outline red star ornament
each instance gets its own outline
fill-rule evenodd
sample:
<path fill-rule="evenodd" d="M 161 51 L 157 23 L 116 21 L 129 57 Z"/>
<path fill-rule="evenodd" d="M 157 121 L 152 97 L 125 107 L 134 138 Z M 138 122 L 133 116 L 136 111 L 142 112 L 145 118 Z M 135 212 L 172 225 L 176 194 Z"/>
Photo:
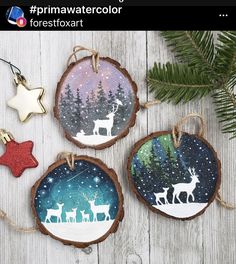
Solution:
<path fill-rule="evenodd" d="M 26 168 L 34 168 L 38 166 L 38 162 L 32 154 L 33 145 L 33 141 L 27 141 L 20 143 L 15 142 L 17 141 L 11 140 L 4 145 L 6 145 L 6 149 L 4 154 L 0 157 L 0 164 L 9 167 L 12 173 L 15 177 L 20 177 Z"/>

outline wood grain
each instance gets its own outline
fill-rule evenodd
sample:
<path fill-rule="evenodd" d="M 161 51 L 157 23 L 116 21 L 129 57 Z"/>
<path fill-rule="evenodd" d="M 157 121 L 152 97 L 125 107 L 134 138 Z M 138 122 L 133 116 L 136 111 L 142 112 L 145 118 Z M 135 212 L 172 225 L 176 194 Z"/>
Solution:
<path fill-rule="evenodd" d="M 228 201 L 236 203 L 236 177 L 234 176 L 236 169 L 235 157 L 236 153 L 236 146 L 235 141 L 229 141 L 227 135 L 223 135 L 220 131 L 220 127 L 215 116 L 212 101 L 208 98 L 182 105 L 175 106 L 166 104 L 154 106 L 148 110 L 138 111 L 136 127 L 132 128 L 128 136 L 109 148 L 101 151 L 96 151 L 89 149 L 80 149 L 64 139 L 63 132 L 53 116 L 54 95 L 57 83 L 66 67 L 66 61 L 73 47 L 78 44 L 100 50 L 101 56 L 111 57 L 118 61 L 127 69 L 138 86 L 140 102 L 153 99 L 152 95 L 148 93 L 145 79 L 148 68 L 152 66 L 154 61 L 162 62 L 173 61 L 173 56 L 158 32 L 145 32 L 141 31 L 133 32 L 78 32 L 0 32 L 1 57 L 5 58 L 20 67 L 27 80 L 35 86 L 44 86 L 46 90 L 45 104 L 49 113 L 45 116 L 37 116 L 24 125 L 18 121 L 17 113 L 6 106 L 6 102 L 15 92 L 10 71 L 6 65 L 0 64 L 0 77 L 1 95 L 0 99 L 1 127 L 7 129 L 12 132 L 18 141 L 31 140 L 35 142 L 34 154 L 38 159 L 40 163 L 38 168 L 26 171 L 22 177 L 18 179 L 13 178 L 5 167 L 0 167 L 0 205 L 19 225 L 30 226 L 34 225 L 30 205 L 30 190 L 35 182 L 55 160 L 58 153 L 65 150 L 74 152 L 79 155 L 88 155 L 99 158 L 115 170 L 123 188 L 124 198 L 125 216 L 117 232 L 98 245 L 92 245 L 92 253 L 88 255 L 79 249 L 63 245 L 59 242 L 38 232 L 33 234 L 20 234 L 10 230 L 1 220 L 0 225 L 0 263 L 5 264 L 66 264 L 166 264 L 181 264 L 185 263 L 198 264 L 236 264 L 236 211 L 229 211 L 220 207 L 214 202 L 202 216 L 188 222 L 182 222 L 166 218 L 151 212 L 141 203 L 136 198 L 129 188 L 126 172 L 126 166 L 128 155 L 134 143 L 146 135 L 159 130 L 169 130 L 176 120 L 190 112 L 198 112 L 204 115 L 207 121 L 207 139 L 213 146 L 222 162 L 222 195 Z M 185 129 L 191 131 L 194 125 L 190 125 Z"/>

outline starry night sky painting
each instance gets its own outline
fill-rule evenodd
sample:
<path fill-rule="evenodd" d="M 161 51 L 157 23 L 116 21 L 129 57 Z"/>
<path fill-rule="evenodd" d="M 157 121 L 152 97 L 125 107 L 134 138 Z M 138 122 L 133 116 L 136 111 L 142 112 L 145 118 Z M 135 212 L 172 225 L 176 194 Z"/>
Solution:
<path fill-rule="evenodd" d="M 90 56 L 74 66 L 65 77 L 61 86 L 59 97 L 59 118 L 62 125 L 66 132 L 79 142 L 85 145 L 93 146 L 105 143 L 113 139 L 127 128 L 132 115 L 134 111 L 135 94 L 131 82 L 128 77 L 124 74 L 111 62 L 103 58 L 100 59 L 98 73 L 93 72 Z"/>
<path fill-rule="evenodd" d="M 159 136 L 155 136 L 142 144 L 133 156 L 130 167 L 130 171 L 133 183 L 139 195 L 150 205 L 167 215 L 177 218 L 190 218 L 204 209 L 213 195 L 215 191 L 218 178 L 218 161 L 213 151 L 205 142 L 193 135 L 184 133 L 181 138 L 181 144 L 179 148 L 174 147 L 171 134 L 164 134 Z"/>
<path fill-rule="evenodd" d="M 57 167 L 47 174 L 40 183 L 36 191 L 34 199 L 34 204 L 37 215 L 41 223 L 52 234 L 62 239 L 71 241 L 86 242 L 95 240 L 103 236 L 111 227 L 117 215 L 119 207 L 119 197 L 114 183 L 110 176 L 97 165 L 89 161 L 81 159 L 75 162 L 75 170 L 71 171 L 66 163 Z"/>

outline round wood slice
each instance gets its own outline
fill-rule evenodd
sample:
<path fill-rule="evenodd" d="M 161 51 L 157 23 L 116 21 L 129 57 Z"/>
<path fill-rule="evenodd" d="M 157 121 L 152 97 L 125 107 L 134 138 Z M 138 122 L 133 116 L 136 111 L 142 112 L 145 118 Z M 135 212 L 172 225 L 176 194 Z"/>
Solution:
<path fill-rule="evenodd" d="M 128 176 L 131 187 L 138 199 L 154 212 L 176 219 L 189 220 L 203 213 L 214 199 L 220 186 L 221 178 L 221 164 L 217 157 L 217 155 L 212 146 L 202 137 L 190 134 L 184 132 L 181 138 L 181 143 L 179 147 L 175 149 L 171 131 L 162 131 L 151 134 L 137 142 L 131 152 L 128 162 Z"/>
<path fill-rule="evenodd" d="M 75 156 L 75 169 L 71 170 L 65 160 L 60 160 L 51 165 L 42 177 L 36 182 L 32 188 L 32 197 L 31 204 L 38 228 L 44 234 L 49 235 L 53 238 L 60 241 L 66 245 L 73 245 L 76 247 L 83 248 L 95 243 L 98 243 L 104 240 L 112 233 L 116 232 L 120 221 L 122 221 L 124 213 L 123 206 L 123 197 L 121 188 L 116 174 L 114 170 L 110 169 L 100 160 L 86 156 Z"/>
<path fill-rule="evenodd" d="M 122 68 L 118 62 L 110 58 L 101 57 L 99 61 L 98 73 L 93 72 L 91 55 L 81 59 L 74 63 L 71 63 L 62 76 L 58 84 L 55 99 L 54 113 L 64 130 L 66 138 L 78 146 L 82 148 L 88 147 L 96 149 L 103 149 L 112 145 L 119 139 L 127 135 L 131 127 L 135 125 L 136 114 L 139 109 L 139 101 L 137 95 L 137 86 L 129 74 L 126 69 Z"/>

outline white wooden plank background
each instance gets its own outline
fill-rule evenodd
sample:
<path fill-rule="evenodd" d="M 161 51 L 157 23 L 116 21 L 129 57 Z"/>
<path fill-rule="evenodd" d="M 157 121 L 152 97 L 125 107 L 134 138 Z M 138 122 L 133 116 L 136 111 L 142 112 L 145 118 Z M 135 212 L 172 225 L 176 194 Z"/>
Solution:
<path fill-rule="evenodd" d="M 98 157 L 116 170 L 123 188 L 125 200 L 125 217 L 116 234 L 112 235 L 106 240 L 98 245 L 92 246 L 93 252 L 88 256 L 81 250 L 66 246 L 40 233 L 28 234 L 20 234 L 13 231 L 0 220 L 0 264 L 51 264 L 55 263 L 60 264 L 154 264 L 158 263 L 175 264 L 213 264 L 217 263 L 232 264 L 236 263 L 236 211 L 229 211 L 220 207 L 214 202 L 208 209 L 205 214 L 191 221 L 184 222 L 169 219 L 148 211 L 146 207 L 137 201 L 129 189 L 125 170 L 127 158 L 132 145 L 141 138 L 154 131 L 170 129 L 176 120 L 186 114 L 193 111 L 202 113 L 206 117 L 208 130 L 207 138 L 216 149 L 222 161 L 222 190 L 224 198 L 229 201 L 236 203 L 236 179 L 235 175 L 236 167 L 235 159 L 236 149 L 235 141 L 229 141 L 227 136 L 222 134 L 214 113 L 212 102 L 209 98 L 183 105 L 174 106 L 166 104 L 162 104 L 138 113 L 136 126 L 132 129 L 127 137 L 108 149 L 100 151 L 86 150 L 81 150 L 63 138 L 63 133 L 53 115 L 54 95 L 57 82 L 65 69 L 67 59 L 73 47 L 79 44 L 99 50 L 101 55 L 111 57 L 120 62 L 130 73 L 138 84 L 140 101 L 144 102 L 153 98 L 147 91 L 145 78 L 148 68 L 152 66 L 154 61 L 166 62 L 174 59 L 158 32 L 102 32 L 0 32 L 0 56 L 11 61 L 21 68 L 23 73 L 34 86 L 44 85 L 46 92 L 45 102 L 49 113 L 45 116 L 38 116 L 33 118 L 27 123 L 22 125 L 18 120 L 16 112 L 6 106 L 6 101 L 14 95 L 11 72 L 7 66 L 0 62 L 0 85 L 1 89 L 0 104 L 0 127 L 10 130 L 19 142 L 30 139 L 35 142 L 34 154 L 41 164 L 38 168 L 26 171 L 22 177 L 18 179 L 13 178 L 5 167 L 0 167 L 0 207 L 20 225 L 32 227 L 33 223 L 30 205 L 30 188 L 54 160 L 59 152 L 66 150 L 79 154 L 85 154 Z"/>

